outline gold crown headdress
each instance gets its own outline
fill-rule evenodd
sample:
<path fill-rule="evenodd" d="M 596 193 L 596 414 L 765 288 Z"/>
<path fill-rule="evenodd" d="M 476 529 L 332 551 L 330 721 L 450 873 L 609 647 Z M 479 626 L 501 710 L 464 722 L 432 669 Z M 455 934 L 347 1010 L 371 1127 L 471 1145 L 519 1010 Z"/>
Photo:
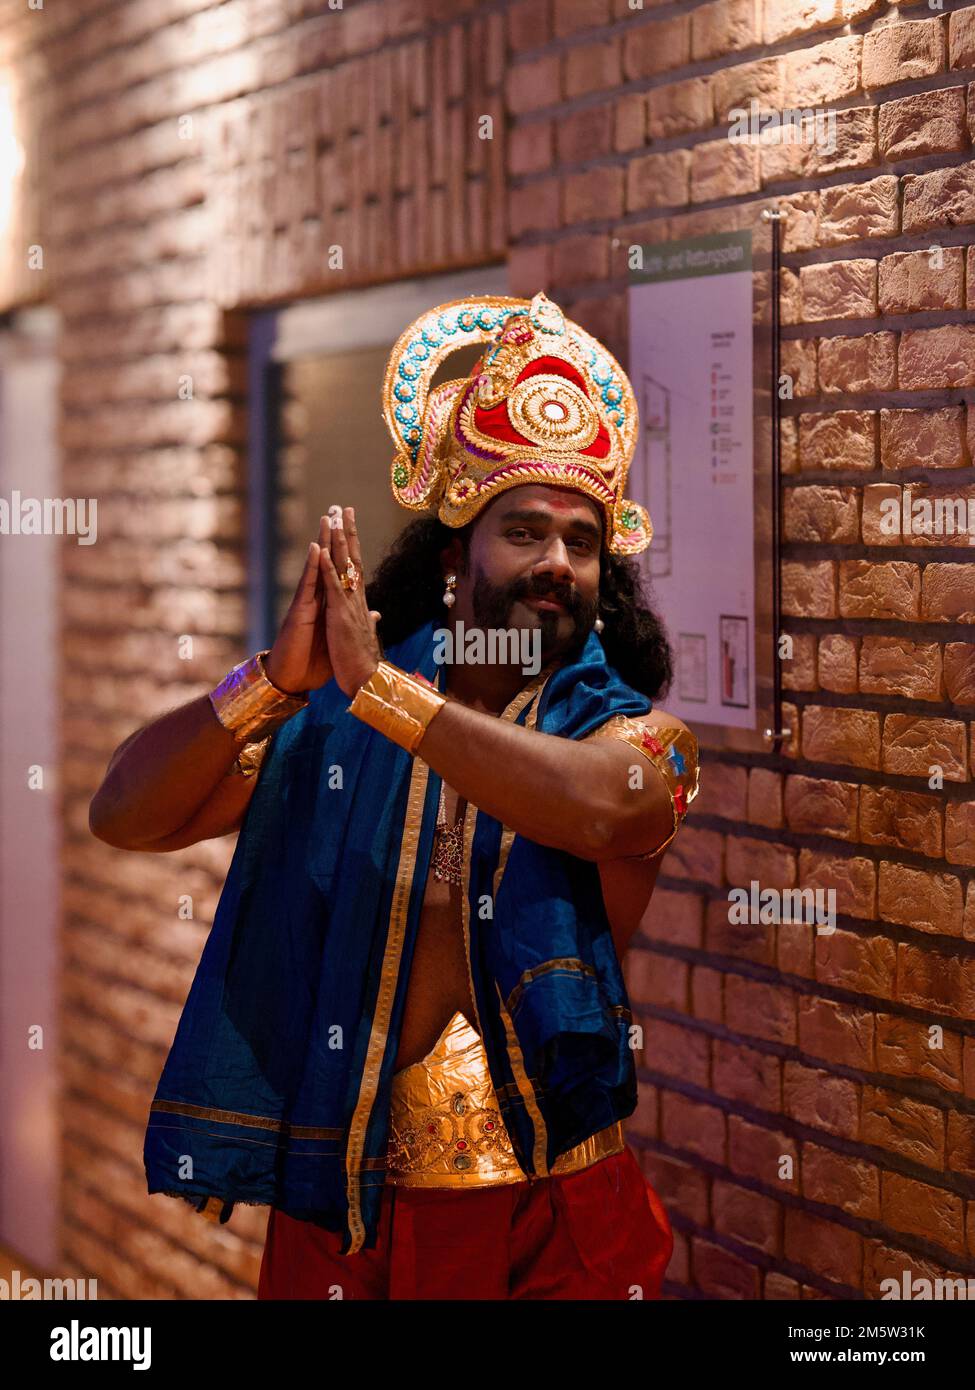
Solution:
<path fill-rule="evenodd" d="M 601 343 L 564 315 L 541 291 L 531 299 L 474 295 L 433 308 L 414 321 L 397 340 L 385 372 L 382 410 L 396 449 L 391 471 L 393 493 L 400 505 L 420 511 L 435 507 L 446 525 L 460 528 L 503 490 L 534 483 L 578 489 L 594 499 L 604 511 L 606 548 L 616 554 L 637 554 L 650 544 L 653 526 L 645 508 L 622 495 L 639 432 L 637 408 L 631 384 L 617 361 Z M 454 350 L 479 342 L 490 344 L 467 378 L 444 382 L 431 391 L 430 382 L 440 363 Z"/>

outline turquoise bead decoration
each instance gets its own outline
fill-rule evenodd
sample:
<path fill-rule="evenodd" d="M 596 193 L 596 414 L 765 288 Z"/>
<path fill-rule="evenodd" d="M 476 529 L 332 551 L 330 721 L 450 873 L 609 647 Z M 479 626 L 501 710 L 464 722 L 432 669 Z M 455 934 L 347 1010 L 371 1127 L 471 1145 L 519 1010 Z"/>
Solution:
<path fill-rule="evenodd" d="M 507 296 L 468 295 L 418 317 L 397 341 L 384 382 L 383 413 L 397 450 L 392 476 L 398 501 L 418 509 L 435 504 L 443 521 L 459 526 L 476 514 L 494 490 L 530 481 L 570 477 L 598 500 L 605 511 L 607 548 L 618 554 L 635 554 L 650 544 L 651 526 L 643 508 L 621 492 L 636 443 L 637 408 L 628 376 L 609 350 L 539 291 L 530 301 L 506 302 Z M 565 425 L 567 405 L 580 390 L 591 399 L 577 402 L 578 410 L 600 417 L 610 449 L 600 468 L 572 452 L 590 439 Z M 434 373 L 453 349 L 476 343 L 477 362 L 464 381 L 451 381 L 431 409 Z M 541 380 L 532 385 L 532 378 L 566 378 L 566 385 L 551 385 L 552 399 L 564 405 L 561 419 L 546 397 L 537 407 L 538 419 L 522 413 L 523 397 L 544 391 Z M 478 377 L 491 383 L 495 409 L 478 410 Z M 506 437 L 516 418 L 525 426 L 515 441 Z M 416 465 L 424 448 L 428 450 L 422 478 L 416 476 Z M 511 394 L 511 416 L 505 416 L 504 398 Z M 538 445 L 537 457 L 524 439 Z M 563 468 L 560 456 L 564 450 L 569 459 Z"/>

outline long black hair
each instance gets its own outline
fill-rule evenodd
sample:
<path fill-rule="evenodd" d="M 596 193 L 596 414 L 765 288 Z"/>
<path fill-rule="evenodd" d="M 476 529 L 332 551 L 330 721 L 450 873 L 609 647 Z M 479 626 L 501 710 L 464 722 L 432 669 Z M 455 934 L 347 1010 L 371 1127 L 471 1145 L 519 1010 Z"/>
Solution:
<path fill-rule="evenodd" d="M 454 538 L 460 538 L 466 565 L 469 556 L 470 542 L 477 518 L 460 528 L 447 527 L 438 517 L 423 515 L 407 525 L 388 549 L 366 587 L 367 606 L 382 613 L 377 629 L 383 646 L 395 645 L 429 620 L 445 619 L 448 611 L 443 605 L 444 577 L 441 554 Z M 600 636 L 609 663 L 628 685 L 653 700 L 668 690 L 673 676 L 672 651 L 663 626 L 650 607 L 636 561 L 609 553 L 603 548 L 600 564 L 599 610 L 605 626 Z"/>

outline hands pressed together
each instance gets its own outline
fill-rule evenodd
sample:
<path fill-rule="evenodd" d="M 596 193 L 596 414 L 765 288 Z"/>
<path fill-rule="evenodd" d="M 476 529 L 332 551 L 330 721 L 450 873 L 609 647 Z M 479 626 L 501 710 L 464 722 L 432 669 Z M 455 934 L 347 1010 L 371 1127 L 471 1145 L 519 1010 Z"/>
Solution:
<path fill-rule="evenodd" d="M 325 684 L 334 676 L 342 691 L 351 698 L 376 669 L 383 655 L 376 628 L 380 613 L 367 607 L 362 561 L 353 508 L 333 505 L 321 519 L 318 540 L 310 542 L 303 572 L 276 639 L 264 663 L 268 678 L 280 689 L 290 693 L 309 691 Z"/>

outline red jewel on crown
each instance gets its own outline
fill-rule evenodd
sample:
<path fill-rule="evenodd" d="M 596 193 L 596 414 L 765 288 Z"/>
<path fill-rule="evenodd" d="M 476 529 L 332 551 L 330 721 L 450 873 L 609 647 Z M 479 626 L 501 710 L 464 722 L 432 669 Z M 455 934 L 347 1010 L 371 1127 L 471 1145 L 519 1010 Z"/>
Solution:
<path fill-rule="evenodd" d="M 642 739 L 642 746 L 652 753 L 658 755 L 664 753 L 664 746 L 652 735 L 648 732 L 644 732 Z"/>
<path fill-rule="evenodd" d="M 456 1146 L 457 1150 L 464 1150 L 468 1147 L 467 1142 L 461 1139 L 457 1141 Z"/>
<path fill-rule="evenodd" d="M 495 1127 L 495 1122 L 491 1121 L 486 1121 L 484 1124 L 485 1131 L 493 1131 Z"/>
<path fill-rule="evenodd" d="M 683 785 L 678 784 L 673 793 L 673 802 L 678 814 L 682 816 L 686 814 L 687 810 L 686 793 Z"/>
<path fill-rule="evenodd" d="M 431 1123 L 427 1127 L 427 1132 L 431 1134 L 436 1134 L 436 1128 L 435 1124 Z"/>

